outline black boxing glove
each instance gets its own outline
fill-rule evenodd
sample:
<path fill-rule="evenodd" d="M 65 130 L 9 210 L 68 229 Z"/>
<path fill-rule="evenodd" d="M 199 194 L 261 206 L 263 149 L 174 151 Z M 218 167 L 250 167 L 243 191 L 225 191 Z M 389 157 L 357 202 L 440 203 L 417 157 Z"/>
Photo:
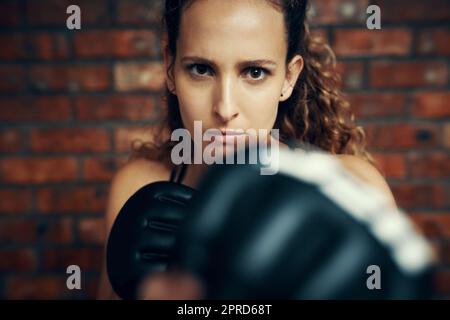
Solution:
<path fill-rule="evenodd" d="M 139 286 L 143 278 L 153 271 L 165 271 L 177 237 L 179 226 L 185 217 L 185 208 L 194 194 L 194 190 L 187 186 L 171 182 L 155 182 L 143 187 L 130 197 L 120 211 L 111 229 L 107 245 L 107 254 L 106 259 L 108 276 L 113 289 L 122 299 L 136 299 Z"/>
<path fill-rule="evenodd" d="M 344 169 L 337 160 L 328 155 L 315 152 L 302 153 L 281 150 L 278 161 L 272 161 L 271 166 L 276 165 L 279 172 L 275 175 L 261 176 L 259 166 L 243 165 L 217 165 L 206 175 L 190 210 L 192 210 L 181 231 L 174 262 L 179 268 L 190 271 L 202 281 L 208 299 L 413 299 L 430 297 L 433 255 L 430 247 L 402 212 L 392 207 L 379 191 L 356 178 Z M 381 289 L 369 289 L 367 285 L 369 276 L 368 267 L 376 265 L 381 272 Z"/>

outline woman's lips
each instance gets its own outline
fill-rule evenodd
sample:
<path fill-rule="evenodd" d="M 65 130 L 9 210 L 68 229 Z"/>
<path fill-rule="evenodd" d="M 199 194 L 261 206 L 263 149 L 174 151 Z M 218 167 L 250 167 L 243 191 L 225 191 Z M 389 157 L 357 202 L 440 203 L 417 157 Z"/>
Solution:
<path fill-rule="evenodd" d="M 218 134 L 214 135 L 216 141 L 223 142 L 221 143 L 228 144 L 233 144 L 240 139 L 243 139 L 241 138 L 247 135 L 244 131 L 245 130 L 233 129 L 224 129 L 219 131 L 222 134 Z"/>
<path fill-rule="evenodd" d="M 222 135 L 241 135 L 245 134 L 244 130 L 242 129 L 220 129 Z"/>

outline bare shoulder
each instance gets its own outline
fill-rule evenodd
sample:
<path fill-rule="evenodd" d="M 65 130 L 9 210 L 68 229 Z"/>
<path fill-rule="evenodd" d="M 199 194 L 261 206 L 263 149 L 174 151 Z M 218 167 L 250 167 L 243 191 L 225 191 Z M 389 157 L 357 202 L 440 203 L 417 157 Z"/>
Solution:
<path fill-rule="evenodd" d="M 120 185 L 121 190 L 131 189 L 135 189 L 139 188 L 148 183 L 159 180 L 167 180 L 169 173 L 169 168 L 162 163 L 155 161 L 141 158 L 131 160 L 124 165 L 117 171 L 112 180 L 112 185 Z"/>
<path fill-rule="evenodd" d="M 142 187 L 153 182 L 167 180 L 170 174 L 170 171 L 168 167 L 162 163 L 146 159 L 140 158 L 138 159 L 133 159 L 121 167 L 112 178 L 109 193 L 107 216 L 108 222 L 112 222 L 114 220 L 120 209 L 131 196 Z"/>
<path fill-rule="evenodd" d="M 338 159 L 339 159 L 346 169 L 350 171 L 364 181 L 376 187 L 383 192 L 387 196 L 394 206 L 396 206 L 395 200 L 391 190 L 385 179 L 379 171 L 372 164 L 367 161 L 356 156 L 350 155 L 338 155 Z"/>

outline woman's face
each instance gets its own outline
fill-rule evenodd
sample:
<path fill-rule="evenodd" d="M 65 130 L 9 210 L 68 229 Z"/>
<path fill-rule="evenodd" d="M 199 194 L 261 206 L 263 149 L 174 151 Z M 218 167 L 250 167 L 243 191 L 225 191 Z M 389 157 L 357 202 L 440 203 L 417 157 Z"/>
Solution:
<path fill-rule="evenodd" d="M 287 66 L 285 62 L 287 51 L 283 14 L 267 1 L 217 0 L 196 0 L 183 11 L 173 72 L 173 83 L 168 80 L 168 86 L 178 99 L 184 127 L 193 134 L 194 121 L 202 121 L 202 131 L 212 128 L 223 130 L 232 129 L 272 129 L 275 122 L 279 102 L 288 98 L 303 66 L 303 59 L 299 56 L 294 57 Z M 168 58 L 166 53 L 165 59 L 166 63 Z"/>

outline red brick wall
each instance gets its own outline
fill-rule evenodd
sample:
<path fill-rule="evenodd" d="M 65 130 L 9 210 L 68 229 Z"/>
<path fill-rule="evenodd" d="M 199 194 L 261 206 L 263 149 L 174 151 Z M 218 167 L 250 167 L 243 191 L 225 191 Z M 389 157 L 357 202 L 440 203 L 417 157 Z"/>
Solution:
<path fill-rule="evenodd" d="M 45 0 L 39 1 L 11 0 L 0 3 L 0 298 L 94 298 L 101 264 L 104 236 L 104 215 L 108 184 L 112 175 L 129 155 L 129 143 L 132 139 L 146 136 L 147 130 L 159 118 L 160 95 L 164 77 L 159 49 L 158 26 L 162 1 L 120 0 Z M 450 297 L 450 107 L 449 103 L 450 3 L 446 0 L 411 1 L 387 0 L 382 1 L 354 0 L 312 0 L 313 10 L 311 15 L 314 29 L 328 38 L 338 57 L 345 90 L 362 124 L 367 130 L 369 146 L 378 159 L 399 204 L 405 209 L 438 249 L 442 259 L 436 280 L 438 298 Z M 65 288 L 66 266 L 78 263 L 83 273 L 82 292 L 71 292 Z M 66 6 L 77 3 L 82 9 L 82 31 L 70 31 L 65 28 Z M 382 31 L 365 29 L 366 8 L 371 3 L 381 7 Z"/>

